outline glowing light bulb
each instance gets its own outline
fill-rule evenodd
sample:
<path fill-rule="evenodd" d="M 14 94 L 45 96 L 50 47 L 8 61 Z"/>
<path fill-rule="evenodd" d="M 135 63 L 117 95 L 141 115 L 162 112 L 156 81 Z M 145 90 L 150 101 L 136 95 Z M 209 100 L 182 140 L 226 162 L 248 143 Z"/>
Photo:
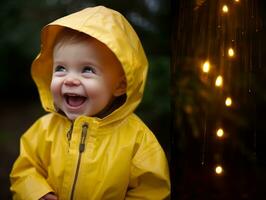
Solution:
<path fill-rule="evenodd" d="M 209 61 L 205 61 L 202 67 L 202 69 L 204 73 L 208 73 L 210 69 L 210 65 Z"/>
<path fill-rule="evenodd" d="M 227 97 L 225 101 L 225 105 L 228 107 L 230 107 L 232 104 L 232 99 L 229 97 Z"/>
<path fill-rule="evenodd" d="M 219 128 L 216 133 L 217 136 L 219 137 L 223 137 L 224 133 L 223 129 L 221 128 Z"/>
<path fill-rule="evenodd" d="M 215 83 L 216 87 L 221 87 L 223 84 L 223 79 L 221 75 L 219 75 L 216 79 Z"/>
<path fill-rule="evenodd" d="M 234 52 L 233 48 L 229 48 L 228 51 L 228 53 L 229 57 L 233 57 L 234 56 Z"/>
<path fill-rule="evenodd" d="M 221 174 L 223 173 L 223 169 L 222 166 L 219 165 L 215 167 L 215 170 L 216 174 L 220 175 Z"/>
<path fill-rule="evenodd" d="M 239 2 L 239 0 L 235 0 L 235 2 Z"/>
<path fill-rule="evenodd" d="M 225 5 L 222 7 L 222 11 L 225 13 L 229 12 L 227 11 L 229 10 L 227 5 Z"/>

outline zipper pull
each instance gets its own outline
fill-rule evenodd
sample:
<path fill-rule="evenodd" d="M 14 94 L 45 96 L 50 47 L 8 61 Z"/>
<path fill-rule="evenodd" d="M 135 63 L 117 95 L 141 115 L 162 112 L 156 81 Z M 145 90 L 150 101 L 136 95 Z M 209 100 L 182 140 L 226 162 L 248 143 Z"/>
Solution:
<path fill-rule="evenodd" d="M 79 151 L 80 153 L 84 152 L 85 148 L 85 141 L 87 133 L 88 125 L 86 122 L 84 125 L 83 123 L 82 129 L 81 142 L 80 140 Z"/>
<path fill-rule="evenodd" d="M 69 146 L 70 146 L 70 142 L 72 135 L 73 127 L 73 123 L 71 123 L 71 126 L 67 133 L 67 137 Z"/>
<path fill-rule="evenodd" d="M 68 147 L 68 152 L 69 154 L 70 144 L 71 139 L 72 135 L 73 129 L 73 124 L 72 122 L 70 128 L 67 133 Z"/>

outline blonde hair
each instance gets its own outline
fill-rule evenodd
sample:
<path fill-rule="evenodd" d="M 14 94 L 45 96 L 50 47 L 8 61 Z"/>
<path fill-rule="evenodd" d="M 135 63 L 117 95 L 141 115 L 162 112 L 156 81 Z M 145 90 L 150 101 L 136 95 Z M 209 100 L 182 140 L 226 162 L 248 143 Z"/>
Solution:
<path fill-rule="evenodd" d="M 65 44 L 66 43 L 74 43 L 86 41 L 90 40 L 92 37 L 82 32 L 72 29 L 64 27 L 65 28 L 62 28 L 56 36 L 53 45 L 53 49 L 58 48 Z"/>

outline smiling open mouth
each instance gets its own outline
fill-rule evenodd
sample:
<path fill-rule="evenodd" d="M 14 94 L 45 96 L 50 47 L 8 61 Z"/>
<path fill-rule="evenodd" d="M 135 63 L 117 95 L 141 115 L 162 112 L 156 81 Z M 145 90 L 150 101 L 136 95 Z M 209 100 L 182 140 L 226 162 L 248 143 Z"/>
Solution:
<path fill-rule="evenodd" d="M 78 107 L 83 104 L 86 100 L 87 99 L 86 97 L 74 94 L 64 94 L 64 96 L 66 100 L 66 102 L 69 106 L 74 107 Z"/>

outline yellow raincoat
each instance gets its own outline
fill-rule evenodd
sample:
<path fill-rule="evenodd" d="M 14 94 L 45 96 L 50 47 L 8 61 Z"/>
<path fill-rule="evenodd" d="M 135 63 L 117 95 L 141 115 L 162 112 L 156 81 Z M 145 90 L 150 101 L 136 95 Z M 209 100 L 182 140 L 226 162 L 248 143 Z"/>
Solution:
<path fill-rule="evenodd" d="M 11 174 L 11 189 L 14 199 L 36 200 L 49 192 L 54 192 L 60 200 L 74 199 L 79 200 L 98 200 L 143 199 L 156 200 L 169 198 L 170 185 L 167 161 L 164 152 L 153 134 L 133 112 L 141 100 L 144 88 L 148 63 L 141 44 L 135 32 L 123 16 L 117 12 L 102 6 L 88 8 L 57 20 L 46 26 L 42 31 L 42 41 L 41 52 L 32 64 L 32 76 L 37 85 L 43 107 L 50 113 L 37 120 L 33 125 L 21 138 L 20 154 L 13 167 Z M 52 46 L 56 35 L 62 27 L 66 27 L 83 32 L 97 39 L 107 45 L 115 54 L 123 66 L 127 80 L 127 98 L 124 104 L 107 116 L 102 119 L 94 117 L 80 116 L 73 123 L 64 116 L 56 112 L 50 91 L 50 85 L 52 74 Z"/>

